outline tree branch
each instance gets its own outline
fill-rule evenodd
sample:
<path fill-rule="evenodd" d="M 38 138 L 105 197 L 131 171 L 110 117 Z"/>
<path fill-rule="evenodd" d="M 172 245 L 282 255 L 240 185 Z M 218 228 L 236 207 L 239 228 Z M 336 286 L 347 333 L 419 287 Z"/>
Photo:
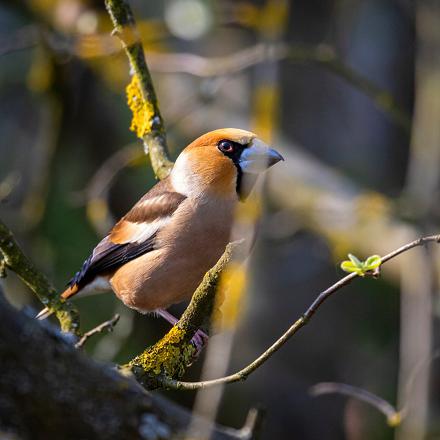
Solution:
<path fill-rule="evenodd" d="M 405 385 L 405 390 L 404 403 L 402 407 L 398 409 L 382 398 L 366 390 L 346 384 L 333 382 L 324 382 L 316 384 L 311 387 L 309 391 L 312 396 L 320 396 L 326 394 L 342 394 L 359 400 L 369 404 L 384 414 L 387 420 L 387 424 L 391 427 L 397 427 L 404 421 L 410 412 L 409 410 L 414 391 L 414 387 L 417 376 L 422 372 L 424 367 L 440 356 L 440 350 L 437 350 L 426 359 L 421 359 L 411 372 L 409 376 L 409 380 Z"/>
<path fill-rule="evenodd" d="M 395 408 L 387 401 L 380 397 L 364 389 L 341 383 L 327 382 L 323 382 L 315 385 L 310 389 L 310 394 L 313 396 L 318 396 L 326 394 L 340 394 L 348 396 L 369 404 L 385 415 L 387 422 L 390 427 L 395 427 L 399 425 L 402 419 L 402 411 L 399 411 Z"/>
<path fill-rule="evenodd" d="M 214 307 L 216 286 L 221 272 L 228 262 L 235 245 L 229 244 L 223 255 L 214 267 L 206 273 L 201 283 L 193 295 L 190 303 L 179 321 L 162 339 L 139 355 L 126 365 L 121 367 L 121 372 L 134 374 L 138 381 L 149 389 L 153 389 L 161 385 L 160 377 L 180 378 L 188 366 L 194 361 L 195 349 L 190 340 L 199 327 L 209 328 L 209 321 Z M 128 3 L 124 0 L 104 0 L 114 25 L 114 33 L 118 36 L 129 59 L 134 75 L 132 81 L 127 89 L 129 97 L 129 105 L 133 112 L 133 126 L 149 148 L 152 166 L 157 176 L 161 179 L 168 175 L 173 164 L 169 161 L 165 138 L 165 132 L 150 74 L 145 59 L 142 45 L 135 26 L 134 18 Z M 139 98 L 143 103 L 141 112 L 137 104 Z M 140 89 L 140 97 L 136 92 Z M 146 119 L 147 124 L 143 125 Z"/>
<path fill-rule="evenodd" d="M 226 383 L 231 383 L 245 379 L 268 359 L 309 321 L 321 304 L 333 293 L 351 282 L 358 275 L 350 274 L 320 294 L 303 315 L 288 329 L 284 335 L 259 357 L 245 368 L 232 375 L 211 381 L 188 383 L 178 381 L 191 361 L 195 350 L 190 341 L 194 333 L 211 313 L 214 302 L 215 287 L 221 270 L 229 260 L 227 249 L 223 256 L 214 268 L 209 271 L 193 296 L 192 301 L 180 320 L 162 340 L 146 350 L 127 365 L 122 367 L 124 371 L 133 373 L 140 382 L 148 388 L 155 388 L 159 386 L 176 389 L 196 389 Z M 164 178 L 169 172 L 172 165 L 168 158 L 164 129 L 151 79 L 145 59 L 141 42 L 136 30 L 134 19 L 128 3 L 124 0 L 105 0 L 107 9 L 112 19 L 117 34 L 126 52 L 133 70 L 138 79 L 141 96 L 146 108 L 153 111 L 143 111 L 149 121 L 145 133 L 140 132 L 147 146 L 151 135 L 160 144 L 158 149 L 150 148 L 152 165 L 158 178 Z M 279 59 L 284 58 L 297 62 L 318 64 L 339 75 L 371 97 L 378 106 L 390 114 L 397 123 L 409 131 L 409 118 L 399 110 L 392 97 L 346 66 L 338 59 L 332 50 L 326 47 L 290 49 L 285 45 L 276 48 L 264 47 L 264 56 L 272 56 Z M 251 54 L 245 64 L 249 65 L 259 61 L 260 54 Z M 388 258 L 392 258 L 402 252 L 422 243 L 414 242 L 407 249 L 399 248 L 394 256 L 390 254 Z M 385 256 L 382 262 L 388 261 Z M 136 127 L 141 125 L 138 120 Z M 213 284 L 211 278 L 216 280 Z"/>
<path fill-rule="evenodd" d="M 411 128 L 411 117 L 400 106 L 390 92 L 382 88 L 349 66 L 337 55 L 332 47 L 327 45 L 311 46 L 304 45 L 266 44 L 260 43 L 222 57 L 204 57 L 190 53 L 153 53 L 149 55 L 149 64 L 152 71 L 171 73 L 185 73 L 204 78 L 216 77 L 234 74 L 264 62 L 286 59 L 293 63 L 316 65 L 340 77 L 371 99 L 377 107 L 386 113 L 409 136 Z M 139 56 L 139 49 L 144 36 L 137 32 L 132 14 L 127 3 L 123 0 L 106 0 L 106 5 L 115 26 L 115 32 L 127 53 L 134 72 L 141 72 L 144 77 L 141 82 L 145 81 L 145 96 L 152 92 L 152 97 L 146 101 L 154 103 L 160 123 L 163 139 L 157 139 L 153 136 L 145 136 L 144 142 L 152 153 L 153 168 L 160 179 L 168 174 L 170 167 L 165 138 L 165 134 L 149 72 L 143 56 Z M 96 45 L 104 49 L 100 52 L 94 54 L 94 56 L 108 56 L 118 50 L 116 46 L 109 44 L 107 34 L 93 36 L 102 42 Z M 65 40 L 53 33 L 46 37 L 48 45 L 55 51 L 60 51 L 55 42 L 59 39 L 63 41 L 63 51 L 67 50 Z M 86 58 L 84 54 L 77 50 L 82 37 L 78 37 L 78 41 L 68 51 L 75 55 Z M 14 38 L 20 49 L 22 37 L 20 30 Z M 35 43 L 25 43 L 23 47 L 28 47 Z M 0 55 L 3 48 L 0 40 Z M 154 116 L 149 120 L 153 125 Z M 7 46 L 11 45 L 8 38 Z"/>
<path fill-rule="evenodd" d="M 237 251 L 241 242 L 229 243 L 224 253 L 214 267 L 207 272 L 199 286 L 193 295 L 189 305 L 176 325 L 159 341 L 132 360 L 129 364 L 122 367 L 123 371 L 133 373 L 139 382 L 147 388 L 152 389 L 163 386 L 163 381 L 170 377 L 175 378 L 181 377 L 187 368 L 194 360 L 195 349 L 190 340 L 199 328 L 208 329 L 210 324 L 210 318 L 214 309 L 216 289 L 221 273 L 230 260 Z"/>
<path fill-rule="evenodd" d="M 75 344 L 75 348 L 82 348 L 90 337 L 95 336 L 93 335 L 107 331 L 111 332 L 114 328 L 120 318 L 120 314 L 115 314 L 111 319 L 104 322 L 92 329 L 85 333 L 84 334 L 79 341 Z"/>
<path fill-rule="evenodd" d="M 109 365 L 96 362 L 84 356 L 69 343 L 64 340 L 53 326 L 41 324 L 10 306 L 3 297 L 0 290 L 0 358 L 2 363 L 0 381 L 0 436 L 5 431 L 14 438 L 62 438 L 66 440 L 76 440 L 80 438 L 119 439 L 168 439 L 183 438 L 193 416 L 190 412 L 157 394 L 149 394 L 136 382 L 120 375 Z M 217 440 L 239 439 L 244 440 L 254 439 L 257 434 L 254 426 L 249 426 L 249 420 L 241 430 L 216 425 L 212 439 Z"/>
<path fill-rule="evenodd" d="M 312 46 L 300 45 L 290 46 L 281 43 L 277 44 L 259 44 L 236 52 L 226 56 L 208 58 L 186 53 L 164 54 L 159 53 L 151 54 L 151 66 L 153 70 L 161 72 L 180 72 L 202 77 L 209 77 L 233 74 L 266 61 L 275 61 L 285 59 L 298 64 L 310 64 L 317 65 L 340 77 L 367 96 L 399 126 L 409 135 L 411 128 L 411 117 L 401 109 L 391 93 L 381 88 L 346 64 L 335 52 L 333 48 L 327 45 Z M 120 12 L 112 17 L 120 38 L 126 51 L 129 44 L 136 43 L 131 46 L 141 45 L 141 38 L 134 30 L 134 22 L 131 12 L 123 14 L 124 8 L 129 11 L 128 6 L 124 0 L 106 0 L 107 8 L 111 14 L 111 9 Z M 130 62 L 138 56 L 137 49 L 133 49 L 134 55 L 129 54 Z M 147 73 L 147 84 L 151 84 L 151 79 Z M 140 65 L 142 72 L 144 60 Z M 133 71 L 137 72 L 135 64 Z"/>
<path fill-rule="evenodd" d="M 340 280 L 319 294 L 302 316 L 294 322 L 292 326 L 272 345 L 256 359 L 244 368 L 233 374 L 213 380 L 197 382 L 184 382 L 165 377 L 161 378 L 162 385 L 168 389 L 183 390 L 194 390 L 222 384 L 238 382 L 244 380 L 264 363 L 304 326 L 306 325 L 326 299 L 328 299 L 332 294 L 351 283 L 354 279 L 359 276 L 355 273 L 351 273 Z M 400 247 L 381 258 L 382 264 L 415 247 L 423 245 L 429 242 L 440 243 L 440 234 L 420 238 Z"/>
<path fill-rule="evenodd" d="M 290 49 L 288 53 L 288 59 L 293 62 L 318 65 L 336 75 L 342 78 L 358 90 L 365 94 L 373 101 L 376 106 L 390 116 L 393 121 L 403 129 L 405 133 L 409 136 L 411 131 L 411 119 L 409 115 L 399 107 L 394 98 L 387 90 L 381 88 L 343 62 L 337 55 L 332 47 L 324 45 L 312 48 L 297 46 Z"/>
<path fill-rule="evenodd" d="M 132 126 L 137 125 L 137 133 L 143 140 L 146 151 L 150 154 L 153 170 L 159 179 L 165 178 L 169 173 L 172 167 L 172 163 L 169 158 L 165 130 L 152 80 L 147 66 L 141 41 L 135 25 L 135 21 L 129 5 L 125 0 L 105 0 L 105 4 L 114 26 L 114 33 L 119 39 L 128 57 L 133 74 L 132 86 L 131 90 L 135 93 L 132 108 L 134 115 Z M 141 99 L 141 103 L 135 102 Z"/>
<path fill-rule="evenodd" d="M 69 332 L 79 335 L 79 315 L 76 308 L 68 301 L 63 301 L 60 297 L 58 292 L 45 276 L 38 270 L 24 254 L 15 240 L 12 233 L 3 222 L 0 221 L 0 252 L 3 256 L 2 265 L 7 268 L 15 272 L 19 277 L 31 290 L 46 307 L 55 312 L 56 316 L 59 320 L 62 331 Z"/>
<path fill-rule="evenodd" d="M 152 53 L 150 63 L 153 71 L 172 73 L 186 73 L 204 78 L 215 77 L 234 74 L 264 62 L 286 60 L 293 63 L 304 65 L 308 64 L 318 66 L 338 76 L 371 99 L 377 107 L 390 116 L 391 119 L 409 135 L 411 128 L 411 118 L 399 105 L 390 92 L 381 88 L 346 64 L 336 53 L 332 47 L 327 45 L 312 46 L 300 45 L 287 45 L 282 43 L 272 44 L 264 44 L 260 43 L 250 47 L 222 57 L 204 57 L 188 53 Z"/>

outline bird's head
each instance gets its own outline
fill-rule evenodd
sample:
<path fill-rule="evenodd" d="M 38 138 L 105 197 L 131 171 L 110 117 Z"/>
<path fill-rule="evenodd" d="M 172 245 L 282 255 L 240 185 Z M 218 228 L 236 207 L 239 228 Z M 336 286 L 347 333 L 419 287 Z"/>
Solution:
<path fill-rule="evenodd" d="M 270 148 L 253 133 L 248 131 L 232 128 L 213 130 L 201 136 L 184 149 L 177 159 L 171 174 L 173 184 L 176 189 L 186 195 L 198 196 L 203 193 L 214 193 L 218 196 L 233 196 L 238 195 L 239 199 L 244 199 L 250 191 L 258 175 L 284 158 L 275 150 Z"/>

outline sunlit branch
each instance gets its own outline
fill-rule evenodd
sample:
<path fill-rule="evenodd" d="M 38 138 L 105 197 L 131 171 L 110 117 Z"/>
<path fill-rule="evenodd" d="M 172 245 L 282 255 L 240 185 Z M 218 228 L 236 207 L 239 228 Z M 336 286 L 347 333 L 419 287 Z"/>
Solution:
<path fill-rule="evenodd" d="M 135 21 L 129 5 L 125 0 L 105 0 L 105 4 L 114 26 L 114 34 L 119 38 L 128 58 L 133 72 L 137 77 L 142 99 L 149 111 L 145 113 L 145 117 L 148 118 L 146 130 L 142 133 L 143 142 L 150 156 L 153 169 L 156 175 L 160 179 L 165 178 L 169 173 L 172 167 L 172 163 L 169 158 L 165 130 L 156 95 L 150 73 L 145 59 L 143 47 L 137 30 L 135 25 Z"/>
<path fill-rule="evenodd" d="M 184 382 L 166 378 L 162 378 L 162 385 L 167 388 L 171 389 L 186 390 L 195 390 L 206 387 L 229 383 L 239 382 L 244 380 L 264 363 L 304 326 L 308 323 L 321 305 L 334 293 L 351 283 L 354 279 L 359 276 L 355 273 L 351 273 L 340 280 L 319 294 L 303 315 L 294 322 L 291 326 L 279 339 L 257 358 L 247 366 L 235 373 L 224 377 L 212 380 L 197 382 Z M 440 242 L 440 235 L 434 235 L 417 239 L 397 249 L 382 257 L 382 264 L 415 247 L 423 245 L 429 242 Z"/>

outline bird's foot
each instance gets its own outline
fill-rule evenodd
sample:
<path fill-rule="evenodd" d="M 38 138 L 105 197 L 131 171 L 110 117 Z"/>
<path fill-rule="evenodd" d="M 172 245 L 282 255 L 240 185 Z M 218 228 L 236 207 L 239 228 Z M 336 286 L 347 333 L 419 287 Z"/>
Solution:
<path fill-rule="evenodd" d="M 195 349 L 196 350 L 193 357 L 197 359 L 204 347 L 207 343 L 210 337 L 206 333 L 199 329 L 196 332 L 192 338 L 191 342 Z M 166 319 L 170 324 L 175 325 L 179 320 L 167 311 L 163 309 L 156 309 L 156 313 Z"/>
<path fill-rule="evenodd" d="M 196 332 L 191 340 L 191 342 L 195 349 L 194 358 L 197 359 L 204 347 L 207 343 L 209 339 L 209 337 L 206 333 L 199 329 Z"/>

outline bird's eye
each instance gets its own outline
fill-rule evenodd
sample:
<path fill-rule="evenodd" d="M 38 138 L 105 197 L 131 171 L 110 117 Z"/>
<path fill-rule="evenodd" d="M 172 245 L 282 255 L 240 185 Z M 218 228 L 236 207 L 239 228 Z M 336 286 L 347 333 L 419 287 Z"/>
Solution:
<path fill-rule="evenodd" d="M 234 150 L 234 146 L 232 142 L 227 140 L 223 140 L 219 142 L 218 146 L 219 150 L 223 152 L 224 153 L 232 153 Z"/>

